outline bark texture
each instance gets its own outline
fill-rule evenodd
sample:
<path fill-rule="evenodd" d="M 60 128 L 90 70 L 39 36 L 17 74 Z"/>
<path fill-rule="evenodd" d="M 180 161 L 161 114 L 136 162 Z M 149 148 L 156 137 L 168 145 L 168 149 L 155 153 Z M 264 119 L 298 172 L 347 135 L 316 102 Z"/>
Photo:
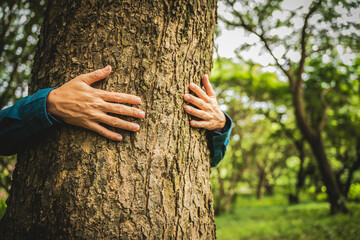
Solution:
<path fill-rule="evenodd" d="M 0 235 L 7 239 L 215 239 L 215 230 L 212 195 L 210 189 L 210 161 L 205 132 L 189 126 L 189 117 L 184 111 L 183 93 L 188 92 L 188 83 L 193 82 L 199 84 L 203 74 L 210 72 L 212 62 L 213 34 L 216 21 L 216 0 L 136 1 L 125 0 L 91 1 L 52 0 L 48 5 L 34 65 L 31 93 L 41 88 L 58 86 L 82 73 L 86 73 L 110 64 L 113 68 L 112 74 L 96 87 L 108 90 L 138 95 L 143 99 L 140 108 L 147 113 L 144 120 L 131 120 L 139 123 L 141 130 L 136 133 L 116 130 L 123 135 L 124 141 L 117 143 L 106 139 L 90 131 L 66 125 L 51 130 L 30 143 L 24 152 L 19 154 L 7 210 L 1 225 Z"/>

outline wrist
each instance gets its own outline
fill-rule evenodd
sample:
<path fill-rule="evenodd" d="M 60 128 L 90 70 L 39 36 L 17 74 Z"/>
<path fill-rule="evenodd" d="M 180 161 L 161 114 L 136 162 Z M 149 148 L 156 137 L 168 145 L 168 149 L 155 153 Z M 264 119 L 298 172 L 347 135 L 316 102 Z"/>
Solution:
<path fill-rule="evenodd" d="M 55 101 L 56 89 L 52 89 L 54 90 L 50 91 L 47 97 L 46 102 L 46 109 L 47 113 L 49 113 L 54 116 L 58 117 L 56 113 L 56 106 Z"/>
<path fill-rule="evenodd" d="M 226 123 L 226 118 L 223 112 L 222 113 L 222 118 L 219 122 L 219 126 L 218 127 L 214 129 L 214 131 L 222 133 Z"/>
<path fill-rule="evenodd" d="M 223 132 L 224 126 L 224 125 L 221 127 L 217 128 L 212 131 L 215 131 L 221 133 Z"/>

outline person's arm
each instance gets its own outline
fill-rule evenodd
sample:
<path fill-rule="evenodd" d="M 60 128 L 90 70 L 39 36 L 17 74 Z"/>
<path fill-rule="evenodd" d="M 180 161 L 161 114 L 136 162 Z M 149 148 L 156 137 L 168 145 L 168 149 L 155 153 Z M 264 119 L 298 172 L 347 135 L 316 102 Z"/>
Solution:
<path fill-rule="evenodd" d="M 232 121 L 230 117 L 221 111 L 216 98 L 216 94 L 211 85 L 208 75 L 203 76 L 203 84 L 205 88 L 206 92 L 201 89 L 201 88 L 192 82 L 189 86 L 190 90 L 194 92 L 196 96 L 189 94 L 184 94 L 184 100 L 192 104 L 198 108 L 190 106 L 189 105 L 185 106 L 185 111 L 191 115 L 198 117 L 202 121 L 190 120 L 190 126 L 207 129 L 208 139 L 208 145 L 210 150 L 211 156 L 211 167 L 217 166 L 225 154 L 226 148 L 229 142 L 232 126 Z"/>
<path fill-rule="evenodd" d="M 19 100 L 13 106 L 0 111 L 0 155 L 9 155 L 14 154 L 24 147 L 24 143 L 33 135 L 43 130 L 52 126 L 58 119 L 66 123 L 89 129 L 98 133 L 110 139 L 118 141 L 122 140 L 122 136 L 115 132 L 109 130 L 99 123 L 104 123 L 110 126 L 137 132 L 140 128 L 138 124 L 129 122 L 116 117 L 111 116 L 107 113 L 112 113 L 140 118 L 144 117 L 145 113 L 138 109 L 120 103 L 137 104 L 141 103 L 141 99 L 136 96 L 127 94 L 111 92 L 93 88 L 89 85 L 104 78 L 109 75 L 112 67 L 108 66 L 106 68 L 89 73 L 81 75 L 57 88 L 42 89 L 32 95 Z"/>
<path fill-rule="evenodd" d="M 24 144 L 24 140 L 34 134 L 52 126 L 56 121 L 46 110 L 46 100 L 49 93 L 54 88 L 48 88 L 37 91 L 35 94 L 26 97 L 19 100 L 12 106 L 0 111 L 0 155 L 8 155 L 15 154 Z"/>

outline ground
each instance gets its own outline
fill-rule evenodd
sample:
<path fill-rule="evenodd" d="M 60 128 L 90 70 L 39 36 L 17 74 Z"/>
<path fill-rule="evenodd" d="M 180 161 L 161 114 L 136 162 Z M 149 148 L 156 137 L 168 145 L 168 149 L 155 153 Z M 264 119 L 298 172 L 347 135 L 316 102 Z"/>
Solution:
<path fill-rule="evenodd" d="M 288 205 L 285 198 L 281 196 L 268 197 L 263 200 L 258 201 L 253 198 L 241 198 L 236 207 L 229 212 L 216 217 L 217 234 L 218 240 L 235 240 L 239 239 L 243 240 L 247 239 L 252 240 L 299 240 L 303 239 L 310 240 L 320 240 L 324 239 L 329 240 L 356 240 L 360 239 L 360 203 L 352 203 L 348 204 L 350 210 L 353 214 L 347 215 L 340 214 L 335 216 L 329 216 L 329 204 L 325 202 L 311 202 L 311 201 L 296 205 Z"/>

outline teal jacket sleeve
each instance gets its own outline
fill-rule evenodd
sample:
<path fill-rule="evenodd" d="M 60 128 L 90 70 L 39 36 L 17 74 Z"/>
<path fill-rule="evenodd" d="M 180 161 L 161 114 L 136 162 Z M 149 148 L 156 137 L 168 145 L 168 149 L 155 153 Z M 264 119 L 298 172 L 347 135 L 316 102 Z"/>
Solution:
<path fill-rule="evenodd" d="M 0 155 L 9 155 L 17 153 L 18 150 L 23 148 L 26 141 L 30 136 L 50 127 L 58 121 L 50 115 L 46 110 L 46 100 L 48 95 L 53 88 L 47 88 L 38 91 L 34 94 L 19 100 L 12 106 L 0 111 Z"/>
<path fill-rule="evenodd" d="M 226 148 L 230 140 L 230 136 L 232 129 L 232 121 L 230 117 L 225 113 L 226 121 L 225 125 L 221 133 L 220 132 L 212 131 L 208 131 L 208 146 L 210 151 L 211 161 L 211 167 L 216 167 L 224 157 L 226 150 Z"/>

